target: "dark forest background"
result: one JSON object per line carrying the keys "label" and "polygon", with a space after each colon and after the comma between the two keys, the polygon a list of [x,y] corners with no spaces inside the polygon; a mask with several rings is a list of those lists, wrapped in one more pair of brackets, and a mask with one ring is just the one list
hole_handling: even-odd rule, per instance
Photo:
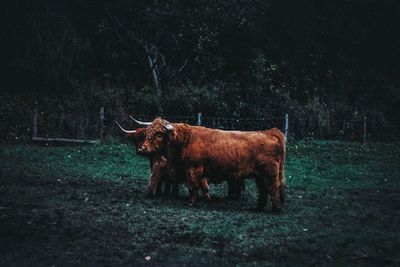
{"label": "dark forest background", "polygon": [[[367,115],[369,128],[374,130],[373,135],[377,140],[392,140],[399,137],[400,127],[399,109],[400,103],[400,0],[318,0],[274,1],[266,0],[244,1],[120,0],[103,1],[95,0],[50,0],[2,1],[0,23],[1,122],[2,138],[29,136],[31,109],[36,106],[48,113],[59,114],[69,110],[83,114],[98,114],[98,108],[102,106],[115,118],[124,118],[129,114],[137,116],[187,116],[202,112],[205,116],[239,118],[282,117],[287,112],[292,120],[360,120]],[[79,127],[84,128],[90,124],[87,119],[80,119]],[[78,121],[78,116],[64,116],[66,121]]]}

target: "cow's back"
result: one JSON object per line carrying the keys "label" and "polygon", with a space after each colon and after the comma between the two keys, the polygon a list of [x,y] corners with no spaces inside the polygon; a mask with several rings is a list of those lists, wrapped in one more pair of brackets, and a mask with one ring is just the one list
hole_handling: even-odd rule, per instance
{"label": "cow's back", "polygon": [[249,132],[235,131],[226,131],[194,126],[190,128],[190,137],[183,151],[182,156],[182,161],[189,165],[203,165],[205,170],[206,175],[229,177],[242,177],[251,175],[256,169],[258,165],[274,160],[279,157],[280,150],[278,137],[275,132],[269,134],[264,131],[253,131]]}

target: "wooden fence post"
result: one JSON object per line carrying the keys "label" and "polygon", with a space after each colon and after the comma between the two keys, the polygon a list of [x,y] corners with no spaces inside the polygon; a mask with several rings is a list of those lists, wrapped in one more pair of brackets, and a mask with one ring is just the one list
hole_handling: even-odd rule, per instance
{"label": "wooden fence post", "polygon": [[101,107],[100,110],[100,114],[99,112],[100,118],[100,139],[102,140],[104,136],[104,107]]}
{"label": "wooden fence post", "polygon": [[320,115],[319,113],[318,120],[318,124],[319,134],[319,138],[322,138],[322,120]]}
{"label": "wooden fence post", "polygon": [[197,125],[199,125],[199,127],[202,123],[202,113],[198,113],[197,116]]}
{"label": "wooden fence post", "polygon": [[38,134],[37,125],[37,108],[35,107],[32,112],[32,138],[37,138],[37,132]]}
{"label": "wooden fence post", "polygon": [[327,121],[327,134],[326,134],[330,139],[331,137],[331,123],[330,116],[329,114]]}
{"label": "wooden fence post", "polygon": [[287,141],[288,132],[289,120],[287,112],[285,115],[285,138]]}
{"label": "wooden fence post", "polygon": [[343,140],[345,137],[345,132],[346,122],[344,118],[343,122],[342,129]]}
{"label": "wooden fence post", "polygon": [[363,125],[363,144],[366,144],[367,140],[367,118],[368,117],[364,116]]}

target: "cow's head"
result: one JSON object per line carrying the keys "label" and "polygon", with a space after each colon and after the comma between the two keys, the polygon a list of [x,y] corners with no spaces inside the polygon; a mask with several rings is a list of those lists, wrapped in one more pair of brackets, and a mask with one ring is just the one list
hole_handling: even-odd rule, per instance
{"label": "cow's head", "polygon": [[141,154],[140,149],[142,146],[145,140],[145,134],[146,128],[137,128],[136,131],[136,133],[132,134],[127,134],[128,140],[130,140],[132,141],[134,146],[135,146],[136,152],[139,154]]}
{"label": "cow's head", "polygon": [[160,152],[164,150],[167,143],[170,135],[174,128],[172,124],[166,120],[160,118],[156,118],[146,129],[146,134],[145,140],[140,150],[143,153],[151,154]]}
{"label": "cow's head", "polygon": [[[142,147],[145,140],[145,136],[146,128],[138,128],[135,130],[125,130],[116,120],[116,123],[123,132],[126,133],[127,138],[132,141],[138,154],[141,154],[140,148]],[[130,117],[137,122],[134,118]]]}

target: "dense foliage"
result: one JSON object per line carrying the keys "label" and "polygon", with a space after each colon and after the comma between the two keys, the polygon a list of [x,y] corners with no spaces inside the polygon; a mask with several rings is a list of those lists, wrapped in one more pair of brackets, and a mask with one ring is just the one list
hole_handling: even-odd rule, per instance
{"label": "dense foliage", "polygon": [[17,92],[27,102],[39,101],[43,107],[54,101],[63,106],[108,106],[117,111],[123,109],[136,114],[156,115],[163,114],[185,115],[201,112],[211,116],[246,117],[250,116],[281,115],[286,112],[297,118],[359,119],[365,114],[386,131],[398,132],[400,123],[397,110],[400,103],[399,81],[400,73],[400,2],[395,0],[275,1],[254,0],[232,1],[124,0],[102,1],[95,0],[79,1],[42,0],[38,1],[3,1],[0,36],[2,40],[2,78],[0,86],[13,94]]}

